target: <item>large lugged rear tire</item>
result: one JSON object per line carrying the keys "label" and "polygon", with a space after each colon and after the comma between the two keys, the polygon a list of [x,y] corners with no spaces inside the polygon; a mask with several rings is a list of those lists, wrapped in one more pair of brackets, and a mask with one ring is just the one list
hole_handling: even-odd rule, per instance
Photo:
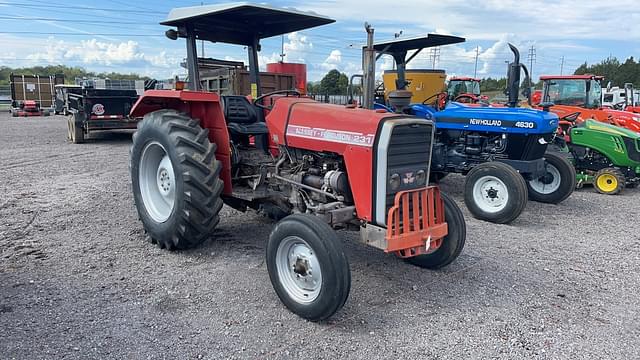
{"label": "large lugged rear tire", "polygon": [[316,216],[296,214],[287,217],[277,223],[269,238],[266,251],[266,262],[271,282],[279,298],[290,311],[310,321],[318,321],[326,319],[342,308],[349,295],[351,280],[349,265],[338,236],[329,226]]}
{"label": "large lugged rear tire", "polygon": [[140,218],[149,237],[162,248],[171,250],[195,247],[209,238],[219,221],[219,213],[223,205],[221,197],[223,182],[219,177],[222,165],[215,157],[216,144],[211,143],[208,138],[209,131],[200,127],[199,122],[173,110],[160,110],[145,115],[133,137],[133,143],[130,153],[130,170],[135,204]]}
{"label": "large lugged rear tire", "polygon": [[440,193],[444,203],[445,215],[445,220],[448,225],[448,233],[439,248],[434,253],[407,258],[406,261],[417,266],[430,269],[439,269],[451,263],[459,256],[465,244],[466,238],[466,224],[462,212],[456,203],[450,197],[443,193]]}
{"label": "large lugged rear tire", "polygon": [[525,207],[528,199],[526,183],[523,177],[512,167],[503,163],[494,161],[481,164],[472,169],[467,175],[465,182],[465,191],[464,195],[465,203],[472,215],[478,219],[500,224],[512,222],[521,214]]}
{"label": "large lugged rear tire", "polygon": [[547,173],[543,176],[539,178],[527,181],[529,199],[540,202],[547,203],[557,204],[568,198],[572,193],[576,186],[576,172],[574,166],[564,157],[559,154],[551,152],[547,152],[544,156],[546,161]]}

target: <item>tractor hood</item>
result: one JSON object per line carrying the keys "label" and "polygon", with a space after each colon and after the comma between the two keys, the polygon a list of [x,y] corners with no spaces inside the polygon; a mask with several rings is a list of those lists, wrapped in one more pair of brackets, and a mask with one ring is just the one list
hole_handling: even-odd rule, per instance
{"label": "tractor hood", "polygon": [[415,104],[410,107],[417,116],[435,120],[437,129],[509,133],[526,134],[550,134],[556,131],[558,124],[558,116],[553,113],[530,109],[502,107],[486,107],[468,106],[455,102],[451,102],[442,111],[436,111],[431,105]]}
{"label": "tractor hood", "polygon": [[625,128],[613,125],[608,124],[594,120],[589,119],[580,125],[575,128],[577,129],[582,128],[590,130],[594,130],[606,133],[613,135],[617,135],[633,139],[640,139],[640,134]]}
{"label": "tractor hood", "polygon": [[555,105],[550,108],[550,111],[558,115],[561,119],[572,114],[579,113],[579,119],[582,120],[592,119],[611,124],[636,132],[640,132],[640,114],[604,108],[591,109],[574,106],[564,105]]}

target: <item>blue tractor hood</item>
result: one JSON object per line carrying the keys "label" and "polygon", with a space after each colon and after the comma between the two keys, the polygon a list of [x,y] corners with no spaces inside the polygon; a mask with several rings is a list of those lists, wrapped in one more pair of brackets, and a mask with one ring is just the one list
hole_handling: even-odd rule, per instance
{"label": "blue tractor hood", "polygon": [[522,108],[478,106],[469,106],[456,102],[449,102],[444,110],[438,111],[430,105],[418,104],[411,105],[412,112],[417,116],[435,120],[437,129],[445,129],[467,131],[492,132],[522,134],[548,134],[556,132],[558,125],[558,116],[551,112]]}

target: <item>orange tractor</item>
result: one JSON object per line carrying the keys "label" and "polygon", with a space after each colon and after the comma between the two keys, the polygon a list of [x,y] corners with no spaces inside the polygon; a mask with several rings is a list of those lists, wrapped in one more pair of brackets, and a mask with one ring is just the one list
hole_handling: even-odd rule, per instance
{"label": "orange tractor", "polygon": [[[186,38],[189,90],[148,90],[141,96],[131,111],[131,117],[143,117],[133,138],[130,162],[130,171],[135,204],[144,229],[152,241],[167,249],[182,249],[199,245],[211,237],[219,221],[223,204],[242,211],[253,209],[278,221],[266,243],[266,265],[273,287],[281,300],[292,312],[312,321],[327,319],[343,306],[350,292],[351,278],[348,262],[335,229],[357,230],[363,243],[400,257],[420,267],[435,269],[451,263],[462,251],[466,235],[464,218],[458,206],[435,186],[429,186],[431,152],[435,129],[432,121],[413,116],[319,103],[303,96],[295,89],[261,94],[258,59],[261,39],[328,24],[335,21],[315,14],[266,6],[237,3],[224,5],[210,5],[174,9],[162,24],[173,27],[165,33],[171,39]],[[202,91],[197,64],[197,39],[247,47],[252,96],[224,96]]]}
{"label": "orange tractor", "polygon": [[550,111],[556,113],[560,119],[567,118],[575,118],[579,122],[590,119],[626,128],[635,132],[640,132],[640,115],[630,112],[611,109],[602,106],[602,91],[601,82],[604,78],[600,76],[590,75],[571,75],[567,76],[541,76],[540,78],[543,82],[543,89],[540,102],[535,104],[541,108],[552,104]]}

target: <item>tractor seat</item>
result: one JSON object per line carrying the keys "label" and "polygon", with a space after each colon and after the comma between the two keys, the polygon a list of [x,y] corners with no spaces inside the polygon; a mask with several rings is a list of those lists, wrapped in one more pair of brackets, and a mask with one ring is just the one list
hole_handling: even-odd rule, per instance
{"label": "tractor seat", "polygon": [[264,121],[260,121],[260,118],[258,110],[254,105],[250,103],[245,96],[229,95],[227,96],[222,96],[224,108],[224,115],[230,132],[243,135],[254,135],[267,134],[268,130]]}

